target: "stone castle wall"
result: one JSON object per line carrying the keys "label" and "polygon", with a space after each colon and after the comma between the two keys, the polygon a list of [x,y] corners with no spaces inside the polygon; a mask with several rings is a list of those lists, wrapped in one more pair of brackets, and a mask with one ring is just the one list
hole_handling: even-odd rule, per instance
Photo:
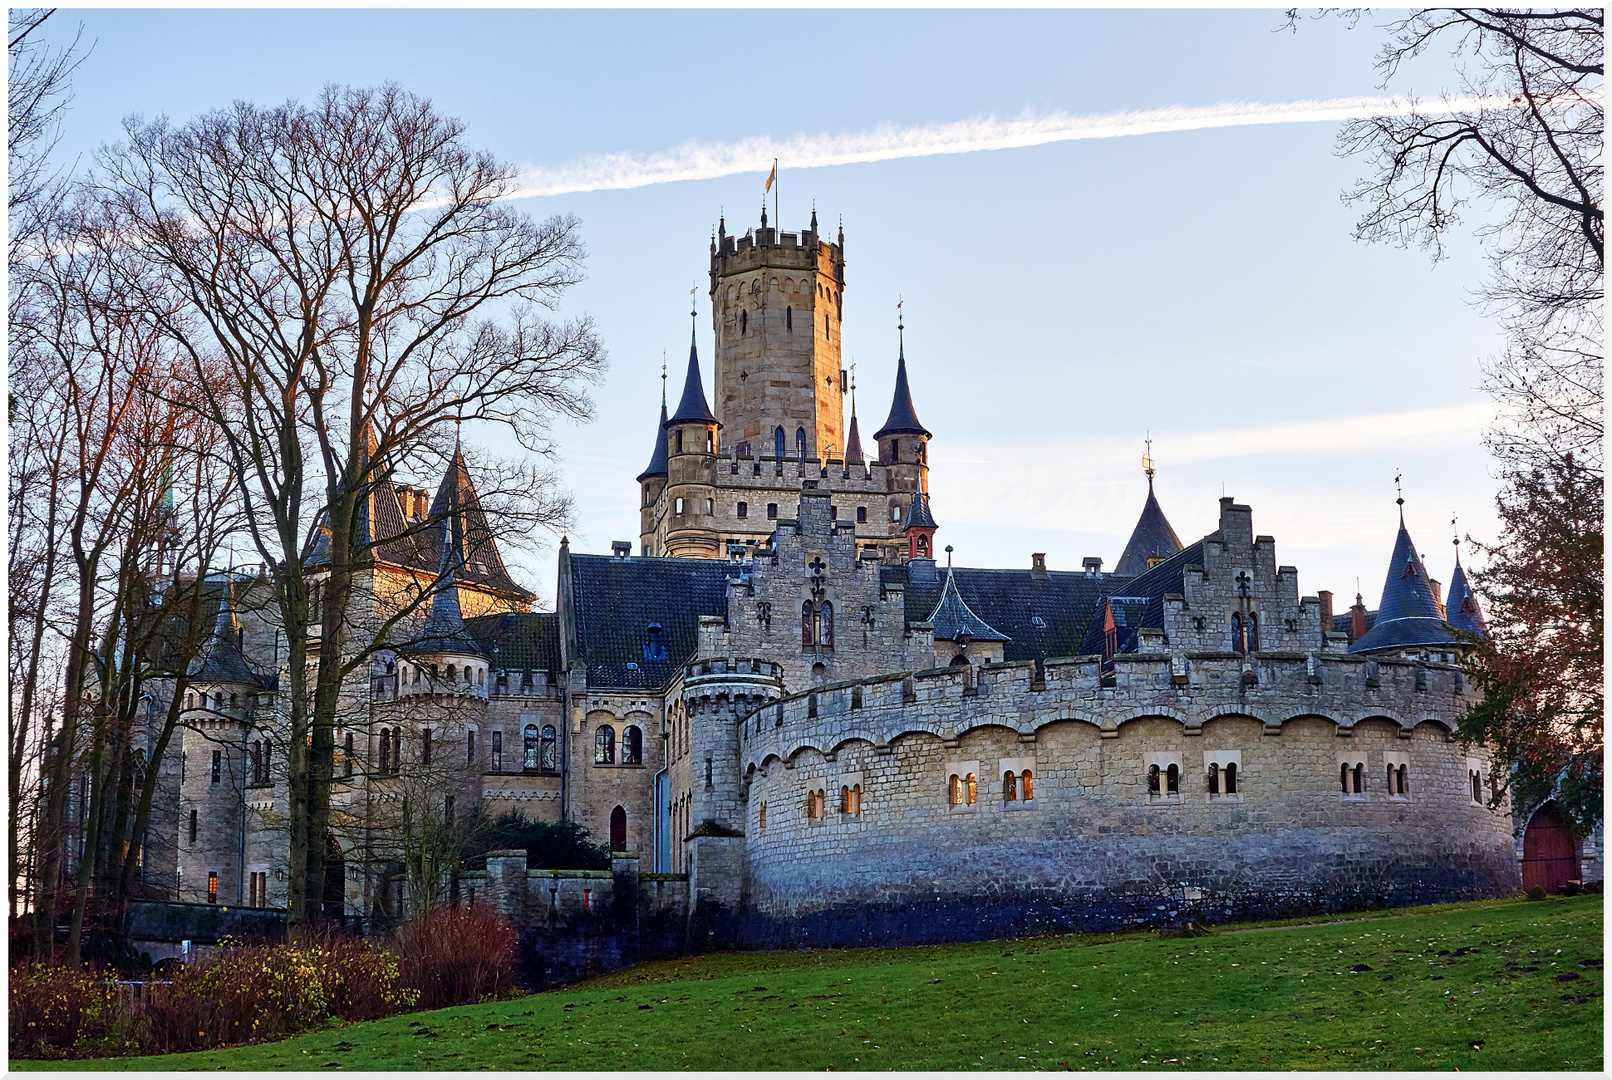
{"label": "stone castle wall", "polygon": [[[760,709],[741,726],[740,754],[747,780],[745,941],[748,945],[895,943],[1273,915],[1508,894],[1519,884],[1507,805],[1493,811],[1473,799],[1471,772],[1479,772],[1482,797],[1490,793],[1487,761],[1448,738],[1469,697],[1455,668],[1329,656],[1319,668],[1309,657],[1264,654],[1253,660],[1259,683],[1243,688],[1241,661],[1188,658],[1184,681],[1167,655],[1120,657],[1109,687],[1094,656],[1047,662],[1043,683],[1029,664],[993,665],[976,672],[951,668],[828,686]],[[1209,763],[1237,765],[1237,793],[1208,793]],[[1148,765],[1179,768],[1179,793],[1148,790]],[[1004,799],[1003,773],[1033,776],[1032,798]],[[950,803],[949,777],[975,775],[976,802]],[[1340,765],[1364,765],[1362,795],[1340,791]],[[1386,767],[1408,765],[1407,795],[1385,791]],[[860,785],[861,813],[841,814],[840,790]],[[820,817],[808,817],[808,793],[821,791],[827,804]]]}

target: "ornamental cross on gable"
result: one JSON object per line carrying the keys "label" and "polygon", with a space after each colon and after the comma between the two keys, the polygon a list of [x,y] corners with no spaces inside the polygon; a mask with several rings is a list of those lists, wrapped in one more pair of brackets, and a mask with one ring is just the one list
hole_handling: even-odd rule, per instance
{"label": "ornamental cross on gable", "polygon": [[808,568],[811,572],[810,586],[814,599],[821,600],[826,586],[826,565],[820,557],[816,557],[808,564]]}
{"label": "ornamental cross on gable", "polygon": [[1239,571],[1234,580],[1237,586],[1239,596],[1243,598],[1249,598],[1251,595],[1251,588],[1252,580],[1249,574],[1245,571]]}

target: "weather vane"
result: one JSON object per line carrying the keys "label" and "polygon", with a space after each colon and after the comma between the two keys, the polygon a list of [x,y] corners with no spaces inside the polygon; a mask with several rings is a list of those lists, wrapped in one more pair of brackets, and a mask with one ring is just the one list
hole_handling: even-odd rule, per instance
{"label": "weather vane", "polygon": [[1151,458],[1151,440],[1149,431],[1146,435],[1144,442],[1146,448],[1142,460],[1144,471],[1150,482],[1156,472]]}
{"label": "weather vane", "polygon": [[1401,473],[1397,471],[1394,479],[1397,495],[1396,502],[1401,508],[1404,504],[1401,482]]}

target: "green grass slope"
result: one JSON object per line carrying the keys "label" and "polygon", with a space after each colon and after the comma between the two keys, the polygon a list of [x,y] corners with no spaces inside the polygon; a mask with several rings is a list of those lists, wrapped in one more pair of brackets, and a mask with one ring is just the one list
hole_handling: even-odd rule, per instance
{"label": "green grass slope", "polygon": [[271,1044],[181,1055],[55,1063],[12,1062],[17,1068],[470,1070],[597,1069],[1366,1069],[1601,1070],[1602,1066],[1602,897],[1444,907],[1321,926],[1291,926],[1183,939],[1043,939],[918,948],[720,955],[644,965],[560,991],[343,1027]]}

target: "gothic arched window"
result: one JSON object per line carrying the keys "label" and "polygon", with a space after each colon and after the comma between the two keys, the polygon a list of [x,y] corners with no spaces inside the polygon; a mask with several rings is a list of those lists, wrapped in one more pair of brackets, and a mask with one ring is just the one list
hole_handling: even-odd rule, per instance
{"label": "gothic arched window", "polygon": [[1034,798],[1033,776],[1031,770],[1025,770],[1020,774],[1021,788],[1021,800],[1030,800]]}
{"label": "gothic arched window", "polygon": [[1341,791],[1344,795],[1349,793],[1349,777],[1350,769],[1348,763],[1342,763],[1340,766],[1340,781]]}
{"label": "gothic arched window", "polygon": [[1248,620],[1247,651],[1256,653],[1260,650],[1259,637],[1259,626],[1257,614],[1249,613]]}
{"label": "gothic arched window", "polygon": [[829,649],[834,648],[834,617],[833,606],[831,602],[825,601],[820,605],[819,614],[817,639],[822,646]]}
{"label": "gothic arched window", "polygon": [[1235,762],[1227,764],[1224,771],[1225,781],[1225,794],[1230,795],[1237,793],[1237,766]]}
{"label": "gothic arched window", "polygon": [[975,774],[969,773],[965,779],[965,783],[967,791],[967,802],[971,805],[977,802],[977,778]]}
{"label": "gothic arched window", "polygon": [[786,330],[792,331],[792,308],[786,306]]}
{"label": "gothic arched window", "polygon": [[[1003,775],[1003,801],[1017,801],[1017,779],[1015,773],[1008,771]],[[1155,781],[1156,783],[1156,766],[1153,771]]]}
{"label": "gothic arched window", "polygon": [[803,602],[801,613],[801,629],[803,646],[811,646],[815,644],[813,610],[810,602]]}
{"label": "gothic arched window", "polygon": [[783,428],[780,426],[775,429],[774,440],[775,458],[780,462],[785,458],[786,436]]}
{"label": "gothic arched window", "polygon": [[1244,655],[1247,650],[1247,639],[1246,628],[1240,613],[1233,613],[1231,617],[1232,629],[1232,651],[1239,655]]}
{"label": "gothic arched window", "polygon": [[1408,766],[1404,764],[1398,765],[1397,776],[1397,794],[1402,796],[1408,794]]}
{"label": "gothic arched window", "polygon": [[748,321],[747,314],[747,310],[741,309],[741,335],[746,334]]}
{"label": "gothic arched window", "polygon": [[540,766],[542,770],[552,772],[557,771],[557,748],[555,727],[546,724],[542,729],[540,741]]}
{"label": "gothic arched window", "polygon": [[1158,765],[1154,764],[1149,766],[1147,777],[1148,793],[1155,795],[1160,794],[1160,769]]}
{"label": "gothic arched window", "polygon": [[523,732],[523,768],[533,770],[539,768],[539,741],[538,730],[535,724],[527,724]]}
{"label": "gothic arched window", "polygon": [[379,749],[379,772],[383,774],[390,772],[391,731],[387,728],[382,728],[380,732]]}
{"label": "gothic arched window", "polygon": [[803,427],[798,427],[796,435],[796,445],[797,457],[803,461],[806,455],[806,434]]}
{"label": "gothic arched window", "polygon": [[961,779],[958,774],[952,774],[949,779],[948,786],[948,798],[951,805],[960,805],[963,801],[963,788]]}
{"label": "gothic arched window", "polygon": [[615,735],[613,727],[607,724],[599,727],[596,733],[595,748],[595,764],[613,764],[615,760]]}
{"label": "gothic arched window", "polygon": [[1179,794],[1179,787],[1180,771],[1178,765],[1171,763],[1166,770],[1166,786],[1168,794]]}
{"label": "gothic arched window", "polygon": [[1354,765],[1352,776],[1353,778],[1353,793],[1358,795],[1363,793],[1363,779],[1364,769],[1363,764],[1358,763]]}

